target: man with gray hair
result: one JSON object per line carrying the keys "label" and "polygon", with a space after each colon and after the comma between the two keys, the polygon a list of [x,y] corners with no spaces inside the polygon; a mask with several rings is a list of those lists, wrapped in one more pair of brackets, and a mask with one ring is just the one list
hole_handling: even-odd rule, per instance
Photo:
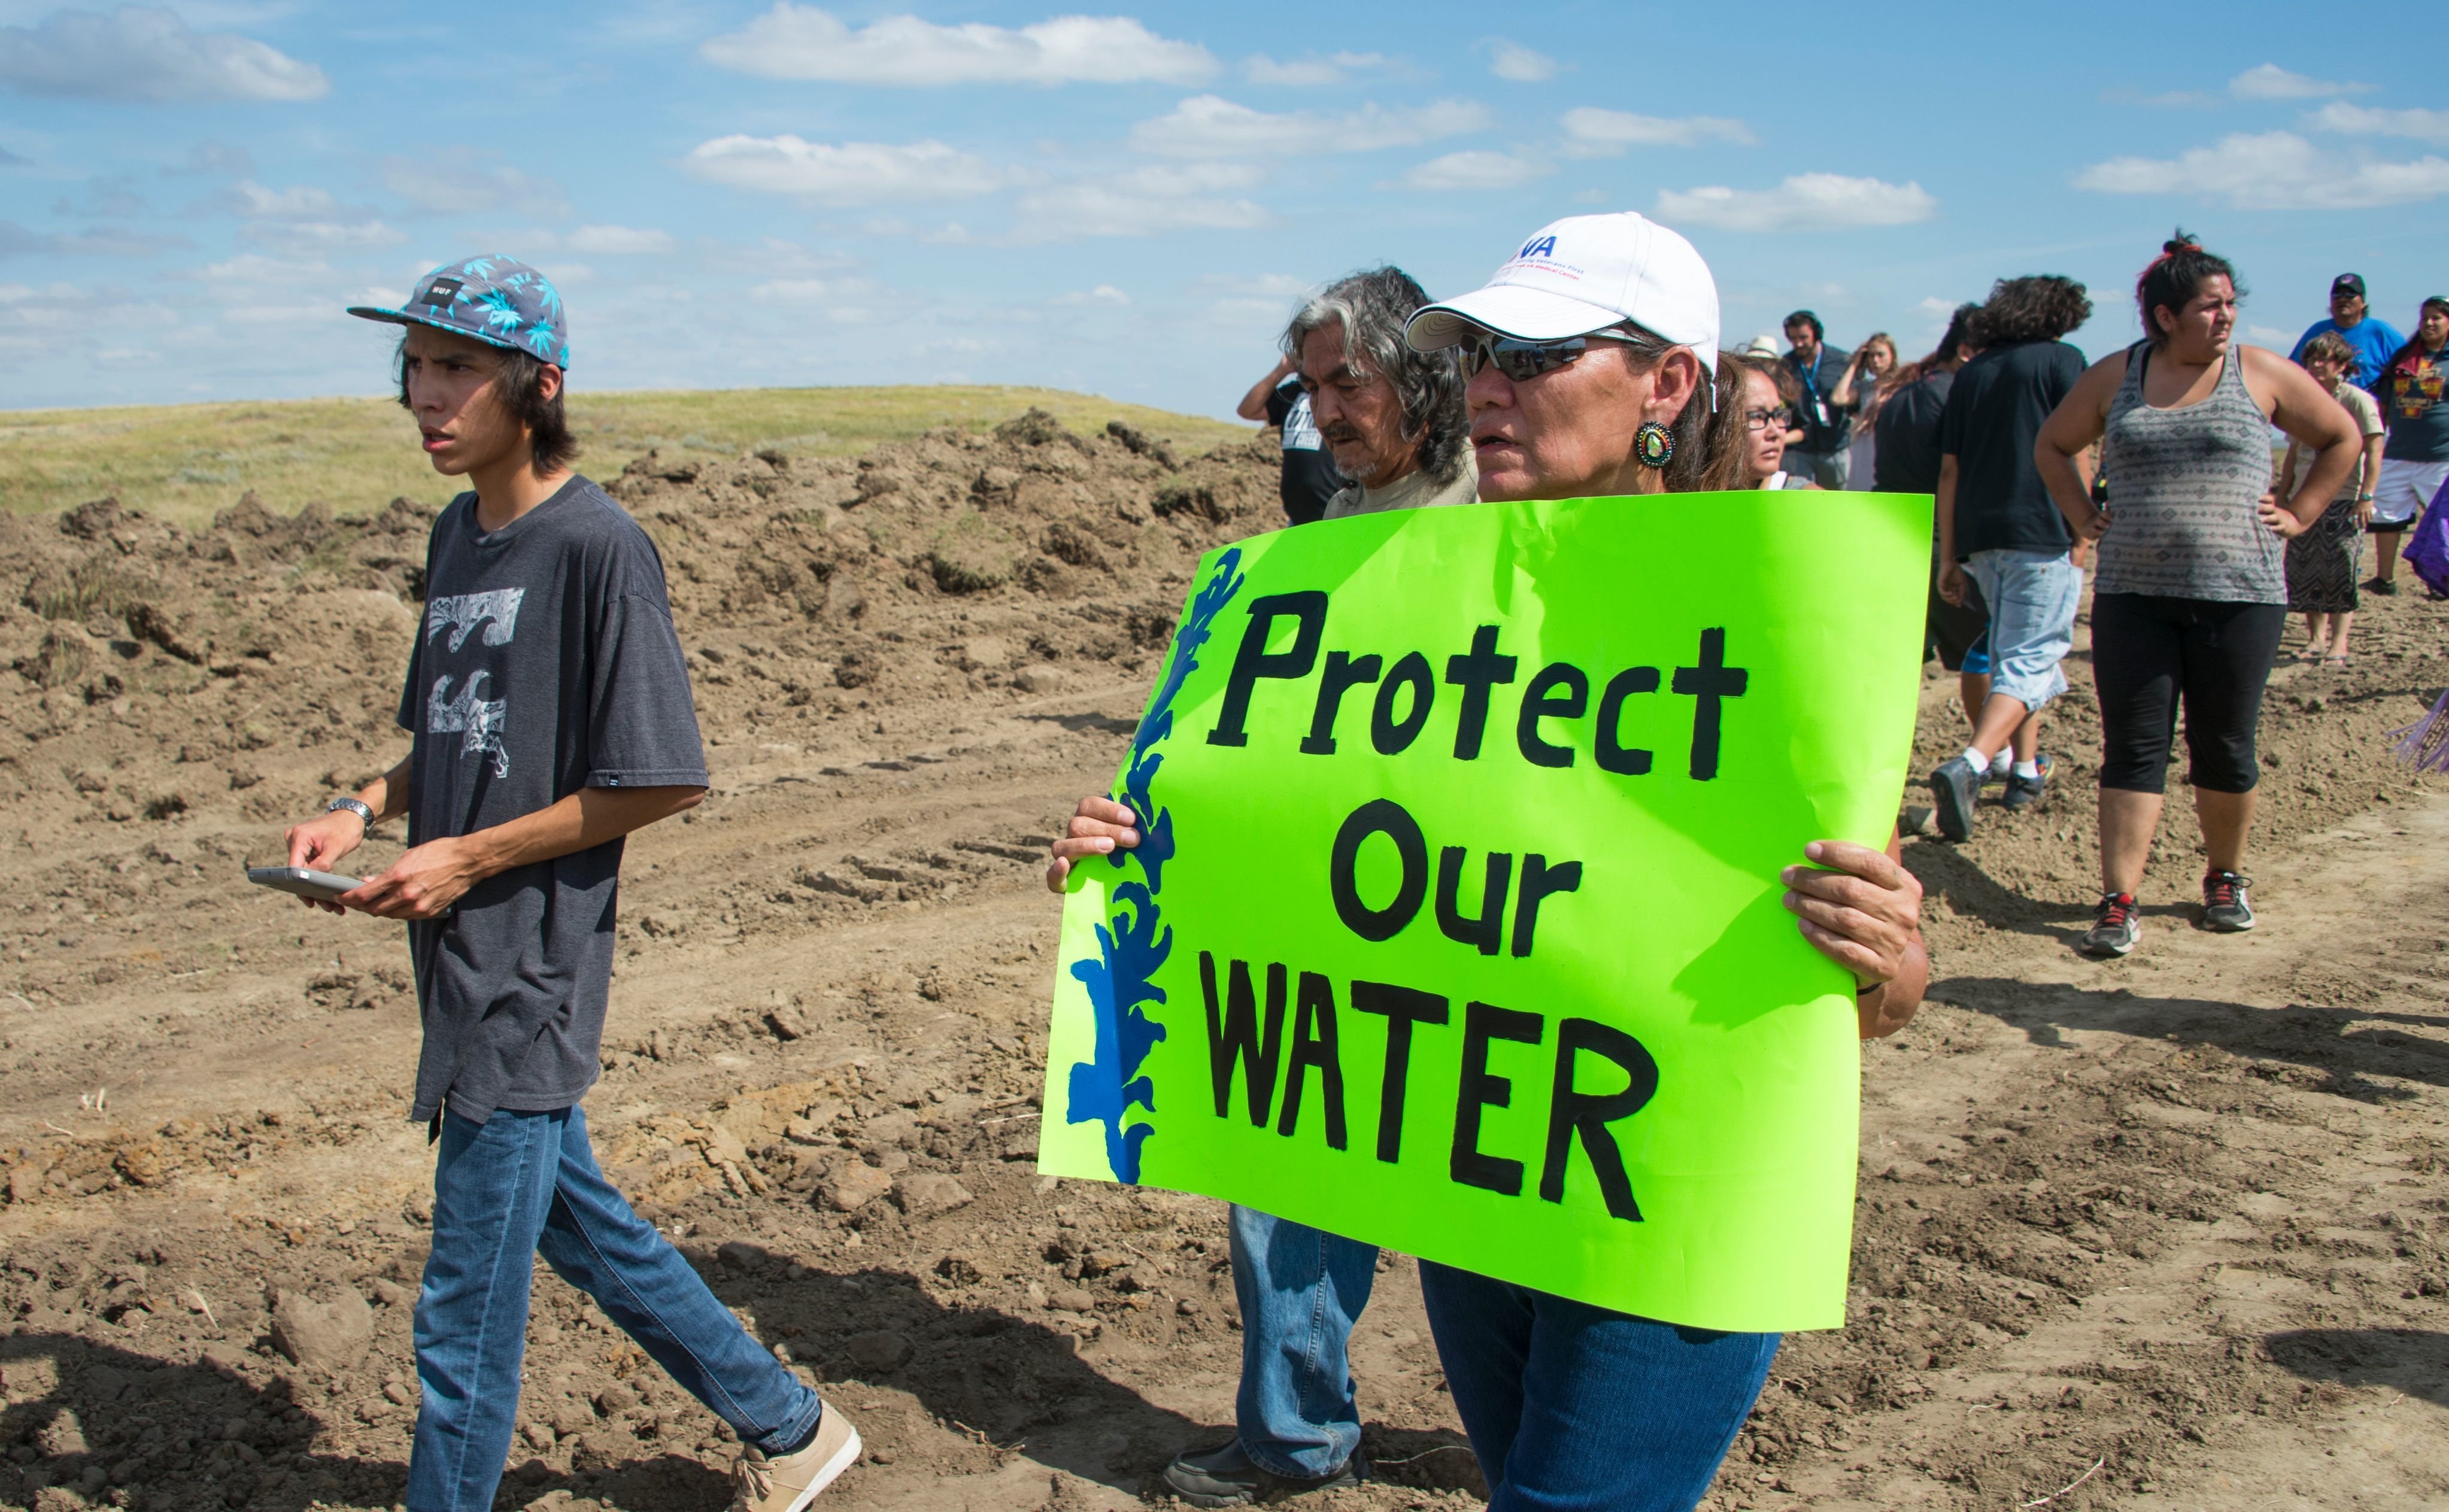
{"label": "man with gray hair", "polygon": [[1285,331],[1282,345],[1309,395],[1314,420],[1343,475],[1355,481],[1329,500],[1322,518],[1476,502],[1476,476],[1463,398],[1465,376],[1452,353],[1421,354],[1412,350],[1403,339],[1404,322],[1430,300],[1419,284],[1395,267],[1383,266],[1344,277],[1303,303]]}
{"label": "man with gray hair", "polygon": [[[1347,1356],[1350,1332],[1369,1299],[1379,1258],[1378,1247],[1237,1205],[1228,1214],[1232,1273],[1242,1320],[1243,1367],[1236,1401],[1236,1438],[1223,1446],[1178,1455],[1163,1473],[1167,1490],[1197,1507],[1226,1507],[1292,1492],[1355,1485],[1367,1468],[1358,1453],[1361,1426]],[[1322,518],[1476,502],[1477,472],[1469,439],[1462,368],[1455,352],[1417,353],[1403,338],[1405,323],[1430,300],[1417,283],[1398,269],[1382,266],[1343,278],[1303,303],[1286,329],[1282,345],[1310,396],[1315,421],[1341,473],[1357,481],[1330,498]]]}

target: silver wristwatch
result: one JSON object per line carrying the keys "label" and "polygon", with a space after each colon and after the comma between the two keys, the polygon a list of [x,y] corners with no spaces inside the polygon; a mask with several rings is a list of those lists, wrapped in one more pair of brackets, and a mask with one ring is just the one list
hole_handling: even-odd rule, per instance
{"label": "silver wristwatch", "polygon": [[370,832],[376,822],[376,815],[370,806],[356,797],[342,796],[334,798],[327,803],[324,812],[329,813],[344,811],[353,813],[358,816],[366,831]]}

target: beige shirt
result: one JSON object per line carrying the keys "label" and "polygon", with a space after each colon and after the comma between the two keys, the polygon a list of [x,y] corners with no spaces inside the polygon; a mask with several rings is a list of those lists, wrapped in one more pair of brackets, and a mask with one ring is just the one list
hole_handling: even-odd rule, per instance
{"label": "beige shirt", "polygon": [[1382,488],[1372,489],[1358,484],[1342,488],[1329,499],[1321,518],[1329,520],[1397,509],[1464,505],[1477,502],[1477,477],[1475,455],[1466,445],[1458,472],[1453,482],[1439,486],[1427,472],[1416,469]]}
{"label": "beige shirt", "polygon": [[[2377,400],[2365,391],[2344,381],[2331,392],[2356,422],[2358,432],[2358,457],[2332,502],[2354,501],[2359,494],[2376,488],[2376,480],[2362,478],[2363,450],[2370,437],[2384,433],[2385,429]],[[2291,442],[2291,453],[2296,459],[2292,473],[2286,480],[2285,497],[2292,497],[2318,459],[2318,451]]]}

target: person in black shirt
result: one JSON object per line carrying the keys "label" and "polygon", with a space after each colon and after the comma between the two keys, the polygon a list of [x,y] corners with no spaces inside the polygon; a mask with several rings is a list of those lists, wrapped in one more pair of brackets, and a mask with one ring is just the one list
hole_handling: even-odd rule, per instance
{"label": "person in black shirt", "polygon": [[[1969,302],[1958,306],[1936,350],[1907,369],[1901,382],[1878,410],[1871,487],[1880,492],[1936,494],[1941,469],[1940,419],[1957,370],[1981,349],[1977,324],[1980,306]],[[1985,635],[1987,613],[1974,588],[1961,604],[1946,600],[1938,591],[1941,565],[1935,532],[1926,614],[1925,661],[1935,655],[1946,670],[1958,673],[1960,697],[1969,725],[1977,724],[1990,687],[1989,658]]]}
{"label": "person in black shirt", "polygon": [[1988,610],[1992,683],[1966,752],[1937,768],[1930,778],[1940,833],[1954,841],[1969,837],[1982,777],[2000,751],[2015,751],[2004,804],[2016,810],[2039,801],[2045,781],[2037,749],[2039,711],[2067,687],[2060,662],[2071,648],[2073,624],[2084,580],[2068,523],[2040,479],[2033,452],[2041,426],[2084,373],[2084,354],[2059,338],[2090,317],[2091,304],[2083,285],[2052,275],[1998,281],[1979,318],[1988,347],[1959,371],[1941,411],[1941,467],[1936,496],[1942,596],[1961,604],[1976,583]]}
{"label": "person in black shirt", "polygon": [[709,785],[687,675],[654,542],[611,498],[568,467],[576,450],[561,397],[570,356],[567,313],[553,284],[526,263],[492,255],[435,268],[402,306],[351,306],[349,314],[406,328],[397,352],[398,395],[436,472],[469,480],[432,530],[422,616],[398,712],[411,750],[391,770],[285,835],[290,866],[334,870],[386,818],[408,816],[410,849],[325,909],[407,921],[423,1036],[411,1112],[436,1147],[431,1244],[413,1319],[419,1397],[403,1502],[421,1510],[492,1508],[516,1425],[534,1258],[541,1256],[738,1435],[739,1512],[799,1512],[861,1452],[853,1426],[748,1332],[688,1262],[607,1180],[594,1158],[581,1101],[596,1078],[613,966],[619,872],[626,834],[698,804]]}
{"label": "person in black shirt", "polygon": [[1784,461],[1788,470],[1827,489],[1843,489],[1847,484],[1851,414],[1836,407],[1832,395],[1850,360],[1850,353],[1824,343],[1824,327],[1813,311],[1800,310],[1786,317],[1784,329],[1791,349],[1783,359],[1802,391],[1794,418],[1803,437],[1800,444],[1789,448]]}
{"label": "person in black shirt", "polygon": [[1314,418],[1309,397],[1301,385],[1296,359],[1288,355],[1247,392],[1236,411],[1243,420],[1263,420],[1280,432],[1282,452],[1281,497],[1287,518],[1296,526],[1321,519],[1329,498],[1348,485],[1325,447]]}

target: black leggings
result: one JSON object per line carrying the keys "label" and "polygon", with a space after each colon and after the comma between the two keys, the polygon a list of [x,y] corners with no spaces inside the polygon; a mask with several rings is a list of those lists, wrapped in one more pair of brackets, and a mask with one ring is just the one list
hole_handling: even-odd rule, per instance
{"label": "black leggings", "polygon": [[2104,754],[2099,781],[2103,789],[2163,794],[2182,699],[2192,787],[2214,792],[2247,793],[2259,784],[2255,741],[2261,699],[2278,650],[2287,614],[2285,604],[2208,601],[2107,592],[2093,597],[2092,649],[2094,679],[2104,729]]}

